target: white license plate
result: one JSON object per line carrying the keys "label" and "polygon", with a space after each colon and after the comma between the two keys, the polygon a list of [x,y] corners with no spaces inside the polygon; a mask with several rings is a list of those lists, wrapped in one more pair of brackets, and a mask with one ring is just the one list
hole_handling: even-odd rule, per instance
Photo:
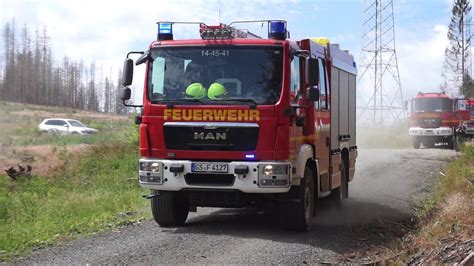
{"label": "white license plate", "polygon": [[201,162],[197,163],[192,163],[191,166],[191,171],[194,172],[210,172],[227,173],[228,171],[228,164],[226,163],[222,163],[204,162]]}
{"label": "white license plate", "polygon": [[425,135],[432,135],[435,133],[432,131],[425,131]]}

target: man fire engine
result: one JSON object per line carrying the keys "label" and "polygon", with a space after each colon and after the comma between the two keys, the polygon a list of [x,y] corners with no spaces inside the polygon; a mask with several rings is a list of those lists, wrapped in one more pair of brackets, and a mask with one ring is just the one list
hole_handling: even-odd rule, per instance
{"label": "man fire engine", "polygon": [[[196,211],[196,207],[230,207],[259,206],[272,202],[278,206],[281,224],[284,228],[301,231],[310,230],[316,199],[332,195],[338,203],[348,196],[348,183],[353,179],[357,154],[356,137],[356,65],[352,56],[324,38],[309,38],[298,41],[287,40],[286,20],[257,21],[268,24],[268,39],[259,38],[250,32],[236,29],[237,21],[227,25],[209,26],[199,22],[200,39],[173,40],[173,27],[179,22],[158,22],[158,39],[152,42],[147,52],[129,52],[142,54],[136,61],[136,65],[146,63],[146,69],[142,113],[138,120],[140,124],[140,144],[139,181],[142,187],[150,189],[151,208],[155,221],[161,226],[176,226],[184,224],[189,211]],[[124,87],[132,84],[133,62],[128,55],[124,65]],[[123,95],[124,104],[130,98],[131,90],[125,87]]]}
{"label": "man fire engine", "polygon": [[473,138],[474,136],[474,99],[469,99],[467,100],[466,101],[466,108],[469,113],[469,119],[467,119],[464,121],[463,128],[464,132],[468,138]]}
{"label": "man fire engine", "polygon": [[458,99],[450,98],[446,93],[424,93],[420,92],[412,99],[411,106],[411,126],[409,130],[409,134],[412,138],[413,142],[413,147],[416,149],[420,148],[421,143],[422,144],[427,147],[433,147],[437,143],[443,143],[447,144],[449,148],[453,149],[456,141],[456,132],[461,123],[462,119],[460,116],[462,110],[458,110]]}

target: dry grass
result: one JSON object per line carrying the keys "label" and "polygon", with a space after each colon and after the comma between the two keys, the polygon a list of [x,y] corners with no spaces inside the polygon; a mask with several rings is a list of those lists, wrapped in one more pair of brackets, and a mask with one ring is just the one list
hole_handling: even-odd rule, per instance
{"label": "dry grass", "polygon": [[433,194],[423,201],[419,211],[418,222],[418,230],[408,235],[399,245],[402,255],[397,262],[426,264],[451,263],[459,262],[469,254],[474,238],[474,145],[470,144],[462,148],[461,156],[456,160],[448,164],[445,175],[441,176],[438,184]]}

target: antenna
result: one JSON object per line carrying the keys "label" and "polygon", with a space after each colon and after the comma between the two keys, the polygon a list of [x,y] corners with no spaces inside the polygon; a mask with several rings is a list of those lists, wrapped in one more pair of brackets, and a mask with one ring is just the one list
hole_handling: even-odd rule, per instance
{"label": "antenna", "polygon": [[[390,122],[399,122],[405,120],[404,104],[395,44],[396,40],[394,19],[393,0],[364,0],[364,14],[361,57],[360,62],[360,74],[358,84],[364,78],[364,84],[371,84],[373,92],[368,101],[364,103],[360,98],[358,100],[362,110],[359,115],[358,121],[370,121],[373,127],[381,127]],[[359,85],[362,90],[369,90],[368,86],[364,88]]]}

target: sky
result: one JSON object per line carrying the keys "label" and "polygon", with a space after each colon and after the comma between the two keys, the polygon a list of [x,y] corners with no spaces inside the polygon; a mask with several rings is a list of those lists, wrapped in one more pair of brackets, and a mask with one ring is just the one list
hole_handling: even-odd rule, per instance
{"label": "sky", "polygon": [[[197,1],[185,0],[141,0],[127,1],[77,0],[73,1],[55,0],[0,0],[0,21],[2,25],[14,18],[18,26],[27,25],[31,29],[46,27],[51,37],[54,56],[57,61],[66,56],[87,62],[94,60],[107,72],[118,71],[127,52],[133,50],[145,50],[156,37],[156,21],[201,21],[209,25],[220,23],[229,23],[236,20],[281,19],[287,20],[292,40],[296,40],[308,37],[326,36],[333,43],[339,43],[341,48],[350,50],[357,62],[361,56],[364,0],[213,0]],[[447,27],[450,21],[452,0],[394,0],[396,47],[401,82],[404,98],[408,99],[420,91],[438,91],[442,80],[441,76],[444,53],[447,43]],[[175,39],[197,37],[198,27],[174,27]],[[358,85],[358,94],[362,97],[369,97],[372,91],[366,80]],[[261,31],[261,27],[249,28],[258,35]]]}

